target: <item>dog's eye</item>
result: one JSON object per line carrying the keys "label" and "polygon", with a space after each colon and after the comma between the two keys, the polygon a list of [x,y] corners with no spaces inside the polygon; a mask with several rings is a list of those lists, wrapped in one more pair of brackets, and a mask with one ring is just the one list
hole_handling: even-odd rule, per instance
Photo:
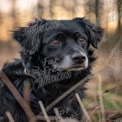
{"label": "dog's eye", "polygon": [[80,39],[79,37],[78,42],[82,44],[85,43],[85,39],[81,38]]}
{"label": "dog's eye", "polygon": [[55,41],[50,42],[55,45],[59,45],[61,42],[57,40],[53,40]]}
{"label": "dog's eye", "polygon": [[51,45],[58,47],[61,46],[61,41],[55,40],[54,39],[51,43]]}
{"label": "dog's eye", "polygon": [[75,38],[77,39],[78,43],[83,44],[84,44],[86,40],[77,32],[75,34]]}

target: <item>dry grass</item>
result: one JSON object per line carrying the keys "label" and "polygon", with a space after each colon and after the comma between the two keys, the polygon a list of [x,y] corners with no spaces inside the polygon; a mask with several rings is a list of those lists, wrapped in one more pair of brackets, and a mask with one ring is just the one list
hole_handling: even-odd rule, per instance
{"label": "dry grass", "polygon": [[[104,53],[99,52],[99,57],[93,70],[94,76],[91,80],[91,81],[87,83],[88,90],[86,92],[86,97],[82,102],[80,99],[78,95],[78,93],[76,96],[80,105],[82,110],[83,110],[84,115],[83,119],[84,118],[82,122],[121,122],[122,120],[122,89],[121,91],[122,85],[122,50],[118,49],[116,46],[116,52],[117,50],[119,51],[120,50],[120,54],[118,53],[112,53],[111,50],[103,50]],[[46,110],[43,106],[43,104],[39,102],[40,108],[41,109],[43,109],[43,115],[45,116],[39,115],[40,116],[35,116],[31,122],[33,122],[36,120],[46,120],[47,122],[54,121],[55,118],[57,122],[77,122],[77,120],[73,120],[69,118],[65,119],[58,114],[58,112],[54,112],[56,113],[56,116],[48,116],[46,112]],[[11,49],[7,49],[9,48],[5,46],[5,48],[0,48],[1,52],[0,59],[0,67],[2,67],[3,63],[10,60],[14,57],[18,57],[17,48],[12,48],[16,46],[17,45],[13,45]],[[29,104],[27,99],[29,92],[26,90],[30,88],[29,87],[26,83],[25,87],[27,87],[27,89],[25,89],[25,101]],[[6,113],[10,121],[10,122],[14,122],[14,121],[10,113],[8,112]]]}

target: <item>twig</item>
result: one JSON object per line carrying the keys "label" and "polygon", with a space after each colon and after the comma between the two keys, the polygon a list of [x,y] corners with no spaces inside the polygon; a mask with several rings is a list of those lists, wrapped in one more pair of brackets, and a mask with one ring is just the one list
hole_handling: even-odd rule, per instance
{"label": "twig", "polygon": [[93,74],[90,74],[87,76],[82,80],[76,84],[71,88],[65,92],[55,100],[50,104],[46,107],[46,111],[48,111],[58,103],[68,95],[80,86],[84,83],[85,83],[85,81],[89,79],[92,75]]}
{"label": "twig", "polygon": [[60,114],[57,108],[54,108],[54,111],[57,117],[57,118],[56,122],[80,122],[76,120],[74,119],[69,118],[71,117],[67,118],[63,118]]}
{"label": "twig", "polygon": [[56,116],[58,119],[62,118],[57,108],[54,108],[54,113],[55,111]]}
{"label": "twig", "polygon": [[30,84],[27,80],[27,82],[24,82],[23,95],[24,100],[26,101],[29,106],[30,106],[29,97],[30,99],[30,90],[31,92],[30,88]]}
{"label": "twig", "polygon": [[30,119],[35,116],[31,109],[27,103],[20,94],[12,83],[7,76],[3,71],[0,71],[0,76],[2,79],[2,80],[4,83],[8,88],[16,99],[19,104],[23,109],[28,117]]}
{"label": "twig", "polygon": [[7,111],[6,114],[9,120],[9,122],[15,122],[10,112]]}
{"label": "twig", "polygon": [[[93,115],[96,111],[96,110],[100,108],[100,106],[98,106],[91,112],[90,117],[91,119]],[[86,122],[90,121],[88,120],[86,120]]]}
{"label": "twig", "polygon": [[99,122],[102,122],[101,119],[102,121],[101,116],[99,109],[97,109],[98,116],[99,120],[98,118]]}
{"label": "twig", "polygon": [[99,100],[101,108],[102,120],[102,122],[105,122],[105,113],[103,100],[102,91],[102,80],[100,75],[98,75],[98,81],[99,85],[98,86],[98,90]]}
{"label": "twig", "polygon": [[89,122],[91,122],[90,116],[89,115],[82,102],[77,92],[76,94],[75,94],[78,101],[83,112],[87,120],[89,120]]}
{"label": "twig", "polygon": [[47,122],[50,122],[50,120],[44,107],[42,101],[40,101],[38,102],[42,111]]}
{"label": "twig", "polygon": [[57,121],[56,122],[58,121],[59,122],[59,119],[61,121],[63,119],[59,112],[57,108],[54,108],[54,111],[56,115]]}
{"label": "twig", "polygon": [[117,86],[103,91],[103,93],[105,93],[110,92],[110,91],[120,87],[122,87],[122,85],[118,86]]}

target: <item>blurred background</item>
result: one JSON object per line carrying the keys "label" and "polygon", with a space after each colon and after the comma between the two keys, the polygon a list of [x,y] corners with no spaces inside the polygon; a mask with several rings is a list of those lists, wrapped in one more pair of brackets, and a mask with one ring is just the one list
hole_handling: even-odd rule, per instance
{"label": "blurred background", "polygon": [[[19,57],[19,52],[20,48],[17,43],[13,40],[11,35],[13,30],[20,26],[25,26],[35,18],[56,19],[71,19],[75,17],[84,17],[94,23],[104,28],[105,30],[105,35],[102,42],[99,47],[99,50],[95,50],[95,55],[99,57],[94,65],[93,71],[94,77],[87,85],[88,87],[87,94],[88,98],[86,99],[84,103],[88,111],[89,110],[93,110],[98,104],[96,97],[98,93],[99,83],[98,81],[102,81],[102,92],[108,90],[104,95],[104,108],[107,116],[112,113],[113,115],[113,111],[121,113],[122,111],[122,89],[121,91],[122,85],[122,0],[0,0],[0,68],[2,68],[3,64],[6,62],[12,61],[15,58]],[[96,104],[92,104],[93,99]]]}

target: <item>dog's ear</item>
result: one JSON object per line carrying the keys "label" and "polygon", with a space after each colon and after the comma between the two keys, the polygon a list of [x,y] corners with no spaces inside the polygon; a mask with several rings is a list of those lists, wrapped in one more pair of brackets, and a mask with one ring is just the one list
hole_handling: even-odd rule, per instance
{"label": "dog's ear", "polygon": [[21,45],[22,49],[23,49],[30,53],[31,54],[35,53],[40,47],[41,43],[41,32],[43,32],[43,26],[46,21],[47,20],[35,20],[35,21],[30,23],[28,26],[29,27],[22,27],[18,29],[15,31],[14,30],[13,38]]}
{"label": "dog's ear", "polygon": [[101,41],[104,34],[104,30],[100,27],[93,24],[87,20],[83,18],[77,18],[73,19],[73,21],[77,22],[80,26],[84,28],[85,31],[88,36],[88,39],[92,46],[96,48],[98,48],[98,43]]}

